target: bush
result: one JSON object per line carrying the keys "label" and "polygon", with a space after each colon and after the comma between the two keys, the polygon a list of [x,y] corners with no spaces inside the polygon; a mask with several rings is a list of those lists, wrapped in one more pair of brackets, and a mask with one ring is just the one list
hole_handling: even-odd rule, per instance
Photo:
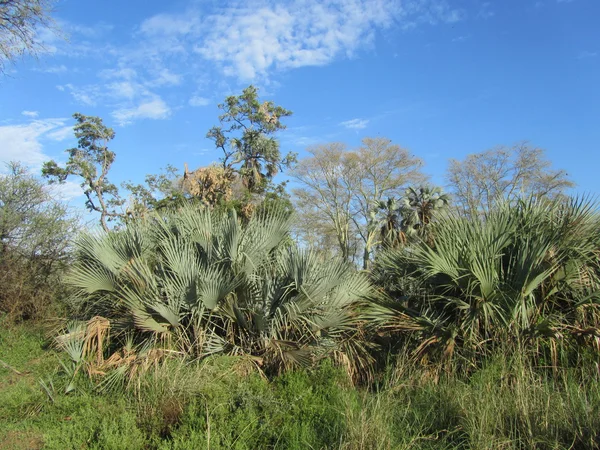
{"label": "bush", "polygon": [[432,228],[433,242],[421,242],[409,248],[387,252],[379,257],[376,278],[396,292],[389,327],[411,332],[418,356],[443,362],[462,361],[466,366],[476,363],[500,344],[511,343],[538,360],[554,366],[567,362],[576,365],[581,363],[588,349],[598,352],[597,337],[600,333],[600,266],[597,255],[600,245],[600,220],[595,203],[580,199],[550,201],[523,200],[514,204],[505,203],[492,210],[483,218],[467,218],[450,214],[439,219]]}
{"label": "bush", "polygon": [[[296,249],[289,241],[290,218],[286,212],[255,215],[244,225],[231,210],[229,214],[187,206],[176,211],[150,217],[145,221],[132,222],[123,230],[108,233],[83,235],[77,245],[76,260],[67,278],[74,291],[72,304],[80,311],[80,317],[89,321],[101,315],[111,323],[112,350],[133,341],[138,347],[155,347],[175,349],[189,356],[202,357],[215,354],[248,355],[270,375],[294,367],[309,366],[321,358],[334,354],[353,368],[367,366],[369,358],[360,330],[365,318],[361,308],[373,290],[367,278],[342,261],[321,261],[313,252]],[[81,338],[81,333],[71,332],[62,341],[70,341],[72,337]]]}
{"label": "bush", "polygon": [[13,320],[32,319],[44,316],[54,305],[54,301],[63,288],[59,277],[65,267],[68,257],[68,246],[75,229],[75,221],[68,217],[66,206],[55,200],[41,181],[28,173],[24,167],[16,163],[8,164],[9,173],[5,175],[0,175],[0,284],[2,288],[0,292],[0,311],[9,315]]}

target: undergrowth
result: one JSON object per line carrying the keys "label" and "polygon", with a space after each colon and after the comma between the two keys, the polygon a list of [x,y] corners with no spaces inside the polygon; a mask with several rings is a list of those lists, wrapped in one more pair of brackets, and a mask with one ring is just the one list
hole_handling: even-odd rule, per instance
{"label": "undergrowth", "polygon": [[47,347],[43,334],[30,324],[0,327],[0,415],[0,449],[42,448],[49,449],[190,449],[378,449],[519,449],[600,448],[600,383],[595,366],[549,371],[529,366],[516,354],[497,354],[473,374],[444,373],[435,375],[402,357],[391,363],[381,380],[369,387],[354,387],[343,371],[326,361],[316,369],[293,371],[267,381],[250,360],[231,357],[218,357],[200,362],[170,361],[159,365],[125,387],[100,392],[91,384],[82,384],[68,394],[63,393],[68,380],[57,369],[59,356]]}

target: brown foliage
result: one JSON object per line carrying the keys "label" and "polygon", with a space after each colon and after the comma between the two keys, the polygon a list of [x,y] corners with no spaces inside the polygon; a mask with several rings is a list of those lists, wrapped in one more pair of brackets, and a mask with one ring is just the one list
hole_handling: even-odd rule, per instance
{"label": "brown foliage", "polygon": [[187,172],[187,166],[184,174],[183,189],[189,194],[195,197],[208,206],[215,206],[221,201],[228,201],[232,195],[232,186],[235,176],[231,170],[218,166],[214,166],[203,167],[191,172]]}

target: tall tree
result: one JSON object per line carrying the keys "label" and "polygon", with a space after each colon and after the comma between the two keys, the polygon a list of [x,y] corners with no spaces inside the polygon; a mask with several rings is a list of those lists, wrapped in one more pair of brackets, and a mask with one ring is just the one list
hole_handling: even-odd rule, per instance
{"label": "tall tree", "polygon": [[350,251],[362,248],[362,267],[368,268],[372,253],[380,238],[379,225],[376,218],[379,203],[385,198],[399,195],[408,183],[423,179],[420,169],[422,161],[412,155],[406,150],[384,138],[365,138],[359,148],[349,152],[343,144],[336,143],[315,147],[309,150],[311,157],[301,160],[293,173],[302,186],[294,191],[298,200],[300,210],[319,210],[337,236],[342,256],[350,260],[355,255]]}
{"label": "tall tree", "polygon": [[308,152],[311,156],[300,161],[292,173],[302,187],[292,190],[295,196],[298,209],[314,218],[309,225],[308,233],[313,233],[318,227],[322,230],[331,230],[334,234],[337,241],[340,253],[344,260],[350,260],[352,255],[353,239],[352,205],[353,195],[357,188],[354,167],[347,163],[347,151],[344,143],[331,143],[308,148]]}
{"label": "tall tree", "polygon": [[420,170],[423,164],[422,160],[410,154],[408,150],[392,143],[388,138],[364,138],[360,147],[348,156],[348,163],[354,166],[356,182],[356,190],[353,194],[353,213],[352,218],[363,245],[363,269],[367,269],[371,259],[371,255],[380,235],[377,224],[376,215],[379,202],[387,197],[399,195],[408,184],[423,180],[424,177]]}
{"label": "tall tree", "polygon": [[117,186],[111,183],[108,178],[108,173],[114,161],[116,155],[108,147],[108,143],[114,138],[115,134],[113,130],[105,126],[101,118],[92,116],[87,116],[77,113],[73,115],[77,122],[74,128],[75,136],[78,140],[78,147],[65,150],[70,155],[65,167],[60,167],[54,160],[45,162],[41,173],[53,183],[66,181],[68,177],[73,175],[81,178],[81,186],[87,199],[86,206],[90,211],[100,212],[100,221],[104,230],[109,230],[107,221],[121,218],[122,214],[117,212],[116,208],[123,205],[124,201],[119,195]]}
{"label": "tall tree", "polygon": [[451,159],[447,177],[454,198],[454,202],[461,211],[468,215],[476,215],[489,210],[493,206],[500,200],[513,200],[520,196],[547,197],[551,198],[574,186],[564,170],[553,170],[551,162],[546,158],[544,150],[526,143],[520,143],[510,147],[500,146],[481,153],[468,155],[463,161]]}
{"label": "tall tree", "polygon": [[228,96],[224,103],[217,106],[224,112],[219,117],[220,125],[211,128],[206,136],[215,142],[215,146],[223,152],[222,164],[225,169],[238,172],[248,190],[252,193],[262,193],[271,179],[281,170],[288,167],[295,161],[294,153],[288,153],[284,158],[281,154],[279,141],[275,137],[276,132],[285,128],[280,119],[291,115],[292,112],[274,104],[270,101],[260,102],[258,98],[258,89],[252,85],[243,90],[240,96]]}
{"label": "tall tree", "polygon": [[54,30],[54,23],[50,16],[54,0],[0,0],[0,73],[4,72],[7,64],[15,61],[18,57],[28,54],[36,56],[44,47],[39,37],[39,29],[46,29]]}

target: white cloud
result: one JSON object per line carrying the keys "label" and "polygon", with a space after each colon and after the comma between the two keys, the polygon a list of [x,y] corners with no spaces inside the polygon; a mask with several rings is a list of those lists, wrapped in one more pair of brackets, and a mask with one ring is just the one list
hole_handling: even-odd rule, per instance
{"label": "white cloud", "polygon": [[69,201],[70,200],[81,196],[84,194],[82,189],[79,183],[72,181],[68,180],[62,183],[49,185],[47,188],[53,195],[57,200]]}
{"label": "white cloud", "polygon": [[199,23],[197,17],[188,15],[180,15],[158,14],[144,21],[140,27],[140,32],[146,35],[168,35],[189,34]]}
{"label": "white cloud", "polygon": [[73,137],[74,130],[72,126],[66,126],[59,128],[48,133],[47,133],[46,137],[54,141],[63,141]]}
{"label": "white cloud", "polygon": [[31,111],[25,110],[20,113],[23,115],[29,117],[34,118],[38,117],[39,113],[36,111]]}
{"label": "white cloud", "polygon": [[398,0],[296,0],[284,5],[273,1],[254,2],[247,6],[241,3],[209,16],[203,24],[202,30],[208,30],[200,36],[195,51],[207,60],[218,64],[226,75],[248,80],[267,75],[269,70],[324,65],[338,58],[353,56],[356,51],[372,44],[376,31],[397,24],[404,28],[409,28],[422,24],[451,23],[461,20],[464,14],[459,10],[450,8],[445,0],[419,0],[403,3]]}
{"label": "white cloud", "polygon": [[164,119],[170,116],[171,111],[167,104],[161,99],[158,97],[153,99],[144,101],[140,104],[131,108],[123,108],[113,111],[112,115],[122,126],[130,123],[137,119]]}
{"label": "white cloud", "polygon": [[100,72],[100,78],[110,79],[121,78],[128,80],[133,79],[137,77],[137,71],[131,68],[119,68],[117,69],[106,69]]}
{"label": "white cloud", "polygon": [[42,163],[50,159],[50,157],[44,153],[41,140],[48,138],[51,131],[55,131],[63,127],[67,119],[46,119],[42,120],[35,120],[27,124],[0,126],[0,142],[2,142],[2,146],[0,146],[0,162],[18,161],[34,168],[41,168]]}
{"label": "white cloud", "polygon": [[74,99],[80,103],[89,106],[96,106],[98,97],[101,93],[98,86],[91,85],[78,87],[70,83],[62,86],[57,86],[57,88],[63,92],[66,88],[70,92]]}
{"label": "white cloud", "polygon": [[172,72],[166,68],[159,71],[158,76],[153,80],[148,83],[149,85],[154,86],[176,86],[181,84],[182,80],[181,76]]}
{"label": "white cloud", "polygon": [[353,119],[341,122],[339,125],[343,126],[349,129],[357,130],[366,128],[367,124],[368,126],[369,120],[367,119],[362,119],[356,118],[354,119]]}
{"label": "white cloud", "polygon": [[484,19],[488,19],[494,16],[495,16],[495,12],[492,10],[492,6],[490,2],[485,2],[480,5],[479,12],[477,13],[477,17]]}
{"label": "white cloud", "polygon": [[90,39],[96,39],[101,37],[109,33],[114,29],[113,25],[102,22],[97,23],[93,26],[88,26],[66,22],[63,22],[62,27],[67,33],[77,35]]}
{"label": "white cloud", "polygon": [[[113,110],[113,115],[124,124],[139,118],[166,118],[171,110],[160,98],[165,88],[196,80],[198,92],[206,92],[206,83],[221,86],[230,82],[225,77],[215,78],[207,74],[207,67],[215,67],[220,73],[244,82],[257,79],[266,83],[274,72],[309,66],[326,65],[338,59],[354,57],[358,52],[372,46],[378,31],[392,27],[401,30],[427,25],[457,22],[465,17],[464,12],[450,5],[451,0],[291,0],[285,3],[274,0],[232,0],[224,6],[219,2],[191,2],[187,10],[171,14],[159,14],[144,20],[134,32],[131,41],[118,47],[97,38],[111,30],[111,25],[101,24],[99,35],[89,28],[68,24],[68,30],[90,40],[81,39],[68,47],[57,44],[59,54],[75,57],[92,57],[107,64],[88,85],[63,84],[57,88],[69,92],[78,103],[90,106],[104,106]],[[210,101],[198,94],[187,101],[192,106],[204,106]],[[198,81],[204,74],[209,80]]]}
{"label": "white cloud", "polygon": [[106,84],[103,91],[105,96],[110,97],[116,99],[133,99],[138,96],[145,93],[145,88],[137,83],[129,81],[118,81]]}
{"label": "white cloud", "polygon": [[194,95],[189,101],[190,106],[197,107],[203,106],[207,106],[211,104],[211,100],[207,98],[200,96]]}

